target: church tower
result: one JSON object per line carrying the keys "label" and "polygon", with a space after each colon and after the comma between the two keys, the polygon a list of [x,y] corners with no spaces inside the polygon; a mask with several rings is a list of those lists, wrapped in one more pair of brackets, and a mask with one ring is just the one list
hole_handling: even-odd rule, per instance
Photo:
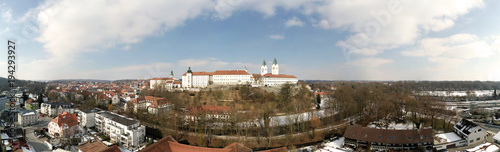
{"label": "church tower", "polygon": [[272,75],[279,75],[279,67],[276,59],[275,57],[273,62],[272,69]]}
{"label": "church tower", "polygon": [[170,78],[173,78],[174,76],[173,71],[171,71]]}
{"label": "church tower", "polygon": [[265,60],[264,58],[264,60],[261,67],[261,75],[265,75],[267,72],[267,66]]}

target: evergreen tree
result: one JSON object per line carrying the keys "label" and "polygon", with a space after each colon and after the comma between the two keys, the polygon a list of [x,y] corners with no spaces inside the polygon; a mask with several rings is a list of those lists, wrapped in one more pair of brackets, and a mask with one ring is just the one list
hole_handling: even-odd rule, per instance
{"label": "evergreen tree", "polygon": [[316,99],[316,105],[317,103],[316,109],[320,109],[321,99],[320,93],[319,95],[318,93]]}
{"label": "evergreen tree", "polygon": [[44,94],[40,93],[37,98],[37,101],[39,105],[39,109],[40,108],[42,103],[44,103],[43,99],[43,95]]}

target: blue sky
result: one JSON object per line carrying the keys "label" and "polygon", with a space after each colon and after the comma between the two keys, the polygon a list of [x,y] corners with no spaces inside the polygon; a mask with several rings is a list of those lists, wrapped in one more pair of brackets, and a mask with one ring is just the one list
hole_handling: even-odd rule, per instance
{"label": "blue sky", "polygon": [[[174,1],[154,0],[143,1],[103,0],[74,1],[68,0],[5,0],[0,3],[0,40],[15,39],[18,43],[17,77],[21,79],[41,80],[64,79],[106,79],[111,80],[133,78],[142,79],[167,76],[172,69],[178,79],[191,66],[194,71],[208,71],[228,69],[242,69],[246,66],[251,73],[259,73],[263,58],[270,64],[275,56],[280,64],[281,73],[296,75],[300,79],[346,80],[486,80],[500,81],[500,15],[500,2],[492,0],[466,0],[462,1],[444,0],[436,2],[429,0],[414,1],[408,0],[399,1],[387,0],[378,1],[358,0],[193,0]],[[7,77],[6,60],[0,62],[0,76]],[[7,53],[3,53],[0,57],[6,59]]]}

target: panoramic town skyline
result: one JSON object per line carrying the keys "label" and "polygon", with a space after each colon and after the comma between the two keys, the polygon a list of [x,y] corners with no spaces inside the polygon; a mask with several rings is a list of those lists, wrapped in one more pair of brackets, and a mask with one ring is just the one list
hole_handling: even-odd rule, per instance
{"label": "panoramic town skyline", "polygon": [[[299,80],[467,80],[500,81],[500,15],[500,2],[491,0],[445,1],[366,1],[306,0],[291,1],[281,0],[272,1],[258,0],[241,1],[227,0],[158,1],[121,1],[17,0],[0,1],[0,37],[5,41],[10,39],[18,41],[16,70],[18,79],[39,80],[74,79],[103,79],[107,80],[130,79],[149,79],[155,77],[168,77],[171,70],[178,79],[190,66],[193,71],[240,70],[246,67],[249,73],[260,73],[260,67],[264,58],[269,66],[275,57],[280,65],[280,72],[297,76]],[[7,77],[7,59],[0,62],[0,77]],[[5,59],[7,55],[6,50],[0,57]]]}

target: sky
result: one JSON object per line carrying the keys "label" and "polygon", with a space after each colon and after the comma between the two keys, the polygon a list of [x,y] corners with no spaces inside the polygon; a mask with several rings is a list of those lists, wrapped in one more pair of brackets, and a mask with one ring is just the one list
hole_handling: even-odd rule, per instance
{"label": "sky", "polygon": [[7,40],[16,40],[16,78],[33,80],[80,79],[103,79],[107,80],[130,79],[149,79],[155,77],[168,77],[172,71],[177,79],[190,68],[195,71],[233,70],[247,68],[250,73],[259,73],[264,59],[270,67],[274,58],[278,61],[281,73],[295,75],[301,80],[463,80],[500,81],[500,14],[500,1],[492,0],[376,0],[178,0],[147,0],[141,1],[119,0],[1,0],[0,5],[0,35],[5,53],[0,53],[0,73],[0,77],[7,77]]}

